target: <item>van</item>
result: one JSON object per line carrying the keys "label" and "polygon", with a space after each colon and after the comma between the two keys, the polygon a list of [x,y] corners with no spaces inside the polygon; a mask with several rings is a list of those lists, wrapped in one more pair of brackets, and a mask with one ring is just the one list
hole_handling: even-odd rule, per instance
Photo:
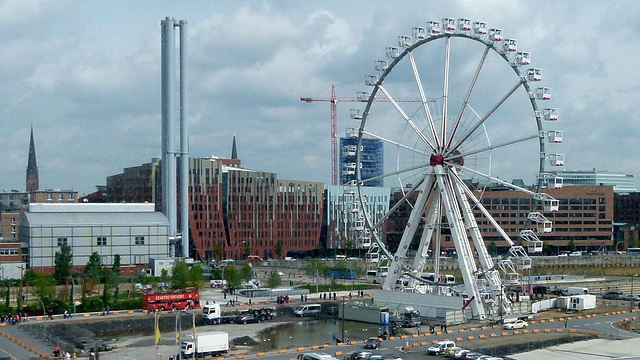
{"label": "van", "polygon": [[566,292],[568,296],[569,295],[584,295],[589,294],[589,292],[588,288],[580,287],[568,287]]}
{"label": "van", "polygon": [[306,354],[301,354],[297,356],[297,360],[337,360],[336,358],[328,354],[324,353],[304,353]]}
{"label": "van", "polygon": [[295,310],[294,311],[294,315],[298,317],[315,316],[320,314],[321,312],[321,305],[319,304],[310,304],[306,305],[302,305],[300,306]]}

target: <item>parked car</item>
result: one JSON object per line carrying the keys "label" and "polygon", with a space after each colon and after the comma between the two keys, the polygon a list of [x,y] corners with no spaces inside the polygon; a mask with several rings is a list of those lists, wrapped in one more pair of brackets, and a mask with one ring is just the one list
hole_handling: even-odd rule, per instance
{"label": "parked car", "polygon": [[373,349],[378,350],[381,344],[381,342],[379,338],[377,337],[372,337],[368,338],[364,346],[365,349]]}
{"label": "parked car", "polygon": [[624,294],[620,291],[609,291],[602,295],[602,299],[607,299],[616,300],[620,299],[623,295]]}
{"label": "parked car", "polygon": [[367,351],[361,351],[359,352],[355,352],[351,354],[350,359],[353,360],[367,360],[373,355],[371,352]]}
{"label": "parked car", "polygon": [[573,257],[582,256],[582,252],[578,251],[573,251],[575,252],[571,252],[568,256]]}
{"label": "parked car", "polygon": [[456,346],[455,342],[451,341],[441,341],[427,349],[427,354],[430,355],[440,355],[444,353],[448,348],[451,348]]}
{"label": "parked car", "polygon": [[632,295],[630,294],[628,295],[624,295],[619,298],[620,300],[629,301],[640,301],[640,295],[636,294]]}
{"label": "parked car", "polygon": [[543,294],[541,295],[547,294],[549,290],[548,286],[537,285],[539,286],[533,286],[533,293],[536,294]]}
{"label": "parked car", "polygon": [[263,320],[259,317],[257,317],[253,315],[244,315],[246,316],[242,316],[236,319],[236,323],[240,324],[257,323],[261,322]]}
{"label": "parked car", "polygon": [[552,295],[563,296],[567,295],[566,290],[564,289],[555,289],[548,292]]}
{"label": "parked car", "polygon": [[457,346],[453,347],[452,347],[445,350],[443,354],[446,357],[451,357],[453,353],[454,353],[457,351],[462,350],[462,348]]}
{"label": "parked car", "polygon": [[460,349],[450,354],[450,356],[449,357],[453,359],[462,359],[462,357],[467,353],[471,351],[467,349]]}
{"label": "parked car", "polygon": [[526,321],[522,320],[514,320],[516,321],[506,323],[503,325],[503,329],[511,330],[525,328],[529,325],[528,324]]}
{"label": "parked car", "polygon": [[464,360],[476,360],[482,356],[484,356],[484,354],[476,352],[468,352],[464,354],[462,358]]}

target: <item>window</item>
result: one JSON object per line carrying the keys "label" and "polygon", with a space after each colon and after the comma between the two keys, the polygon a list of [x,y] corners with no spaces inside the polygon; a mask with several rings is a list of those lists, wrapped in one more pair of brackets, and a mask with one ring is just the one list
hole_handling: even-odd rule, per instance
{"label": "window", "polygon": [[74,193],[69,193],[68,196],[68,201],[73,202],[75,197]]}
{"label": "window", "polygon": [[107,238],[105,237],[97,237],[97,246],[106,246],[107,244]]}
{"label": "window", "polygon": [[63,238],[57,238],[57,245],[60,246],[64,245],[68,245],[67,240],[67,238],[65,237]]}
{"label": "window", "polygon": [[136,236],[135,239],[135,245],[144,245],[144,236]]}
{"label": "window", "polygon": [[52,202],[53,196],[53,194],[51,193],[47,193],[47,202]]}
{"label": "window", "polygon": [[59,201],[63,201],[64,197],[63,193],[58,193],[58,199]]}

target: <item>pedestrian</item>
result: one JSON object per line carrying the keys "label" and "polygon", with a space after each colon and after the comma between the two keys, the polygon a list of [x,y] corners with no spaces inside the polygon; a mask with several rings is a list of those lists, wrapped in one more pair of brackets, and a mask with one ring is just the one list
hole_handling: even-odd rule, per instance
{"label": "pedestrian", "polygon": [[564,328],[566,329],[568,325],[567,323],[567,319],[565,317],[564,324]]}
{"label": "pedestrian", "polygon": [[417,334],[420,335],[420,331],[421,329],[419,324],[416,324],[416,326]]}

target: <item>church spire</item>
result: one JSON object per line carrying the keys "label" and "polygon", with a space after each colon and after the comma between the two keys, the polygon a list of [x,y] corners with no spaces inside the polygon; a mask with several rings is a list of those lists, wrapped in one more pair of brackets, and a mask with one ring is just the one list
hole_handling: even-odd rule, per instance
{"label": "church spire", "polygon": [[231,159],[238,159],[236,143],[236,138],[234,133],[233,138],[232,150]]}
{"label": "church spire", "polygon": [[31,128],[30,142],[28,159],[28,163],[26,171],[26,191],[28,192],[35,191],[39,189],[39,179],[37,163],[36,158],[35,144],[33,130],[33,125]]}

